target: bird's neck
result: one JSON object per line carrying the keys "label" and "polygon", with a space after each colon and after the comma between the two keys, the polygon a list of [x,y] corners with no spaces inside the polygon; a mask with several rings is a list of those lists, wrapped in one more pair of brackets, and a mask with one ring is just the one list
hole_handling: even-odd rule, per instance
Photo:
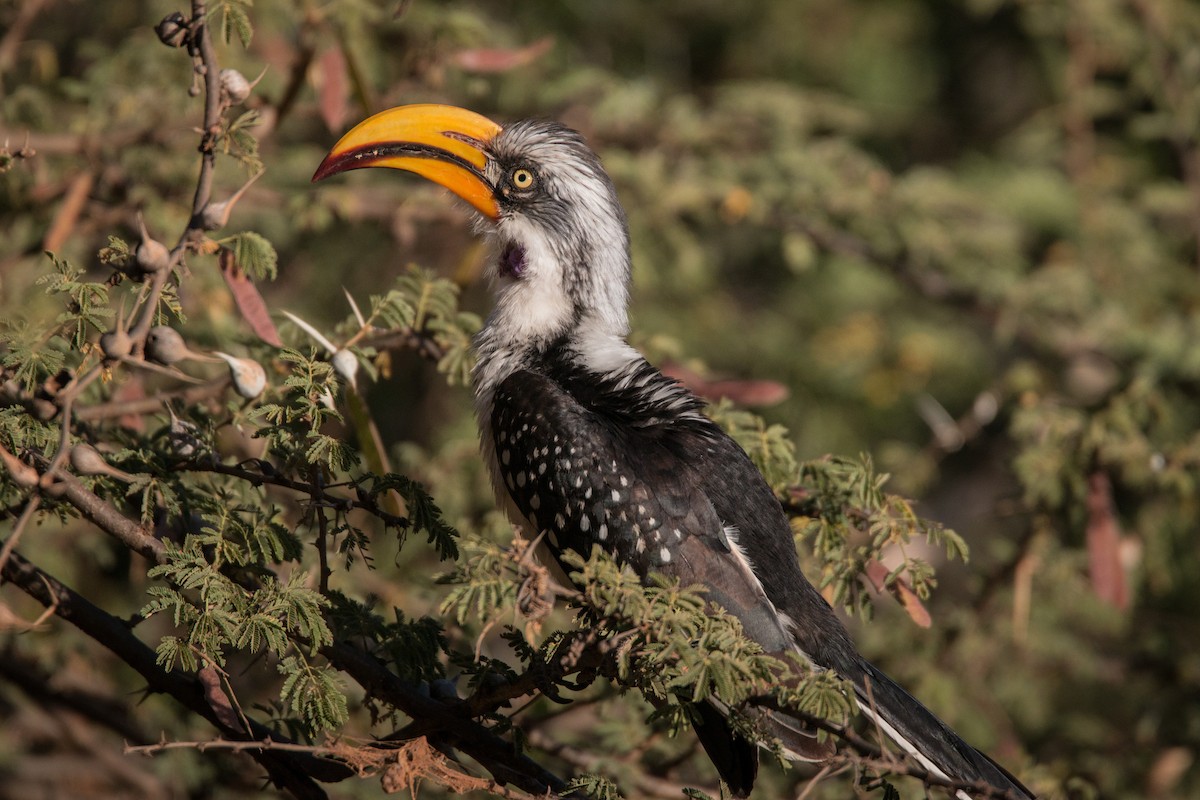
{"label": "bird's neck", "polygon": [[533,366],[541,354],[565,344],[589,371],[605,373],[619,369],[641,357],[625,340],[629,330],[627,309],[630,269],[628,235],[619,213],[602,223],[597,219],[586,234],[579,230],[575,236],[552,237],[522,221],[509,221],[498,233],[500,253],[491,278],[496,303],[476,341],[477,361],[474,378],[477,397],[485,397],[512,372]]}
{"label": "bird's neck", "polygon": [[578,316],[573,308],[561,306],[551,298],[541,306],[511,305],[500,295],[494,310],[476,340],[477,359],[473,377],[477,397],[483,400],[490,396],[495,387],[512,373],[525,369],[544,371],[548,362],[562,358],[565,352],[580,367],[596,375],[616,374],[643,360],[641,354],[626,342],[627,328],[622,314],[620,320],[588,312]]}

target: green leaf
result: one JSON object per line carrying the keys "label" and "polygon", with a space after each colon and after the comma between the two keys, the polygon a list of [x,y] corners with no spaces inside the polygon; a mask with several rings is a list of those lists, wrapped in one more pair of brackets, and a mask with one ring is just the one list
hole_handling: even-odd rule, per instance
{"label": "green leaf", "polygon": [[574,778],[567,783],[564,794],[569,794],[577,792],[595,800],[622,800],[622,796],[614,782],[610,779],[600,775],[589,773],[585,773]]}
{"label": "green leaf", "polygon": [[272,244],[264,237],[254,231],[243,231],[219,241],[233,251],[238,266],[253,280],[274,280],[277,276],[278,255]]}
{"label": "green leaf", "polygon": [[397,491],[403,498],[408,510],[408,518],[413,531],[426,534],[429,543],[434,546],[442,560],[458,559],[459,552],[457,544],[458,532],[445,521],[440,508],[422,485],[406,476],[394,473],[388,473],[382,476],[370,476],[361,486],[372,500],[377,500],[382,493],[391,490]]}
{"label": "green leaf", "polygon": [[283,703],[301,719],[310,733],[339,727],[345,723],[348,717],[347,699],[340,687],[340,680],[336,671],[326,666],[316,666],[299,657],[289,656],[280,662],[278,669],[285,677],[280,696]]}
{"label": "green leaf", "polygon": [[209,16],[220,13],[221,17],[220,33],[222,39],[226,44],[230,43],[235,32],[244,48],[249,46],[253,34],[253,30],[247,10],[253,6],[253,0],[216,0],[215,4],[210,9]]}

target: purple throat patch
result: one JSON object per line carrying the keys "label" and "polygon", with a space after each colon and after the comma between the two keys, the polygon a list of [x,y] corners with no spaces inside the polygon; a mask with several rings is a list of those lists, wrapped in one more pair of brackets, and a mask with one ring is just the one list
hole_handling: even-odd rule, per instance
{"label": "purple throat patch", "polygon": [[499,268],[501,275],[513,278],[521,278],[526,268],[526,251],[521,245],[511,242],[506,244],[500,257]]}

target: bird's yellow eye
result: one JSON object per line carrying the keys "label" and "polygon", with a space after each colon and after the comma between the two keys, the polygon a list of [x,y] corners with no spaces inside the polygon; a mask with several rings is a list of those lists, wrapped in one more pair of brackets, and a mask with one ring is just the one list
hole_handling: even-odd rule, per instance
{"label": "bird's yellow eye", "polygon": [[513,171],[510,175],[510,181],[513,186],[520,190],[528,190],[534,185],[535,179],[533,172],[527,169],[519,168]]}

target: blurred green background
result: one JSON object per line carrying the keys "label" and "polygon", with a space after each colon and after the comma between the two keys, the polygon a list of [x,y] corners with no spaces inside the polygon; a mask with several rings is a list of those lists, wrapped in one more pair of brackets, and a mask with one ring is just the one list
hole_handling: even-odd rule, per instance
{"label": "blurred green background", "polygon": [[[635,261],[634,340],[657,363],[690,372],[791,431],[800,458],[867,453],[923,514],[953,526],[972,544],[972,561],[943,568],[930,631],[917,628],[895,605],[880,608],[881,624],[855,626],[864,650],[974,742],[1052,797],[1200,797],[1200,610],[1197,483],[1200,458],[1200,5],[1184,0],[848,0],[480,1],[259,0],[247,8],[256,29],[250,46],[221,45],[222,63],[262,79],[246,107],[258,110],[258,154],[267,171],[238,207],[233,227],[261,232],[279,250],[279,278],[259,286],[272,310],[289,309],[325,330],[349,317],[342,287],[359,299],[384,291],[414,262],[460,284],[465,308],[485,315],[484,259],[465,210],[435,188],[400,173],[357,172],[314,187],[308,178],[337,135],[369,113],[406,102],[450,102],[503,120],[553,116],[581,130],[602,156],[630,216]],[[136,209],[166,241],[185,226],[190,208],[200,104],[188,97],[189,59],[159,43],[152,28],[173,3],[2,0],[0,25],[0,319],[34,321],[59,313],[35,281],[47,271],[46,248],[106,277],[95,255],[111,233],[133,240]],[[469,394],[410,353],[395,352],[367,397],[392,458],[428,485],[453,524],[479,528],[492,505],[477,463]],[[253,340],[213,266],[196,258],[182,294],[193,341],[202,346]],[[381,580],[369,589],[417,615],[436,607],[437,589]],[[0,732],[0,767],[18,787],[35,786],[15,733]],[[116,592],[120,570],[93,570],[83,556],[58,568],[99,593]],[[217,196],[232,193],[251,171],[230,158],[219,163]],[[0,683],[0,718],[21,706]],[[27,139],[38,155],[9,160]]]}

